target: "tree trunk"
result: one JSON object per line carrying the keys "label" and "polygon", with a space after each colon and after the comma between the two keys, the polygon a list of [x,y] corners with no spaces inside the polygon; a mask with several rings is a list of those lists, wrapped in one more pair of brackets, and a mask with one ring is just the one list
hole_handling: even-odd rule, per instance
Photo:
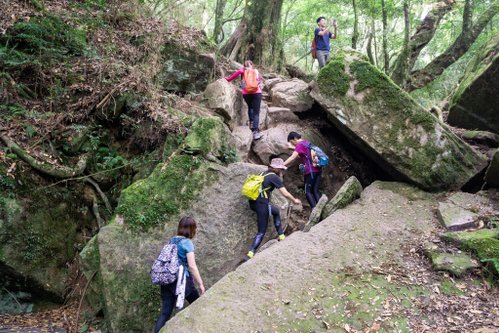
{"label": "tree trunk", "polygon": [[466,0],[463,16],[463,22],[462,31],[453,44],[443,53],[437,57],[422,69],[415,71],[411,74],[411,80],[408,89],[411,90],[417,89],[425,86],[431,82],[443,72],[448,67],[465,54],[486,26],[499,11],[499,1],[495,1],[491,5],[479,18],[475,24],[473,24],[473,0]]}
{"label": "tree trunk", "polygon": [[221,50],[222,54],[226,55],[232,59],[240,62],[249,59],[261,66],[271,68],[277,64],[281,55],[278,39],[280,27],[280,19],[283,0],[264,0],[254,1],[246,0],[244,15],[239,25]]}
{"label": "tree trunk", "polygon": [[383,37],[382,40],[383,53],[384,63],[384,69],[385,73],[388,73],[389,69],[389,58],[387,40],[387,11],[386,7],[385,0],[381,0],[382,12]]}
{"label": "tree trunk", "polygon": [[352,48],[355,49],[356,49],[359,36],[358,22],[358,18],[357,5],[356,0],[352,0],[352,2],[354,13],[354,23],[352,39]]}
{"label": "tree trunk", "polygon": [[[422,49],[430,42],[433,37],[435,32],[438,27],[441,20],[455,5],[455,0],[441,0],[436,4],[419,25],[414,35],[408,40],[407,49],[403,49],[396,61],[396,65],[392,74],[392,79],[398,84],[403,87],[405,87],[405,83]],[[404,0],[404,14],[406,22],[406,29],[408,29],[407,23],[408,17],[406,17],[406,6],[408,16],[408,0]]]}
{"label": "tree trunk", "polygon": [[223,26],[223,20],[224,12],[227,1],[228,0],[217,0],[216,4],[215,15],[215,21],[214,26],[213,37],[216,43],[218,44],[222,42],[223,38],[222,30]]}

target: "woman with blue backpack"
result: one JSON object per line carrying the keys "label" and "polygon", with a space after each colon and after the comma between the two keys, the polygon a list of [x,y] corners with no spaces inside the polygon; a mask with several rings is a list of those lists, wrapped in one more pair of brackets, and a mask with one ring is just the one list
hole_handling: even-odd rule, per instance
{"label": "woman with blue backpack", "polygon": [[296,132],[289,132],[287,140],[294,148],[294,151],[290,157],[284,161],[284,165],[287,166],[291,164],[297,157],[300,157],[302,164],[300,168],[304,175],[304,188],[307,201],[312,209],[316,206],[321,196],[319,189],[321,180],[322,170],[319,161],[319,157],[314,149],[310,149],[313,147],[318,150],[318,148],[314,146],[308,141],[302,138],[300,134]]}
{"label": "woman with blue backpack", "polygon": [[[161,290],[162,307],[160,315],[155,326],[154,333],[158,333],[170,317],[174,307],[178,301],[178,297],[184,297],[190,303],[194,302],[199,296],[205,292],[205,288],[197,266],[194,253],[195,249],[192,240],[196,234],[197,226],[196,222],[192,217],[186,216],[179,221],[177,235],[170,239],[169,244],[177,244],[178,265],[183,267],[179,271],[180,273],[177,279],[171,283],[160,286]],[[181,296],[177,296],[178,292],[177,282],[178,278],[183,278],[182,274],[185,274],[185,287],[184,292]],[[194,279],[199,287],[199,293],[194,284]]]}

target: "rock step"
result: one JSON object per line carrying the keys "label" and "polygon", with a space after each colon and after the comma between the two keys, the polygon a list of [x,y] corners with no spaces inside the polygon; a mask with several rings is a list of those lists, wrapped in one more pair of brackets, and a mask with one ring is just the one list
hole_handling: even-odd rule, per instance
{"label": "rock step", "polygon": [[299,122],[299,118],[290,109],[285,107],[280,107],[272,106],[268,108],[267,118],[268,116],[268,125],[271,126],[280,123],[292,123]]}

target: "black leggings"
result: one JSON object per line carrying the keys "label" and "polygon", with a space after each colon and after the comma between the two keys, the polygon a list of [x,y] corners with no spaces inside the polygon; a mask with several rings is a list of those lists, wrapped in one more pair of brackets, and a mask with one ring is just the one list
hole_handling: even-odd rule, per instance
{"label": "black leggings", "polygon": [[[159,332],[164,325],[169,319],[175,305],[177,297],[176,294],[176,285],[177,281],[167,285],[160,285],[162,303],[162,307],[161,312],[156,324],[154,331],[155,333]],[[188,276],[186,279],[186,283],[185,298],[190,304],[199,298],[199,294],[196,288],[195,288],[192,276]]]}
{"label": "black leggings", "polygon": [[269,205],[268,200],[260,200],[262,199],[254,201],[249,200],[250,208],[257,213],[257,222],[258,230],[253,242],[251,249],[252,252],[256,252],[257,249],[260,245],[265,235],[267,229],[269,216],[269,207],[273,217],[274,225],[278,234],[279,235],[283,234],[281,223],[280,215],[280,211],[277,207],[273,205]]}
{"label": "black leggings", "polygon": [[316,206],[321,196],[320,192],[319,194],[319,189],[321,178],[322,171],[314,173],[312,173],[308,174],[304,176],[305,190],[305,192],[306,198],[312,209]]}
{"label": "black leggings", "polygon": [[251,130],[255,131],[259,129],[259,120],[260,106],[262,97],[261,93],[256,93],[258,94],[244,94],[243,97],[248,107],[248,115],[251,125]]}

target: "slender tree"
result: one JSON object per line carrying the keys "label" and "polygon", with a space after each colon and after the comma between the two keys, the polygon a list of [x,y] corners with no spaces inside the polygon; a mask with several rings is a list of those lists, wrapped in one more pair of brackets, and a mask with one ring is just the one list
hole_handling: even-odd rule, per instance
{"label": "slender tree", "polygon": [[384,69],[385,73],[388,73],[389,69],[389,56],[388,52],[387,31],[387,13],[386,2],[385,0],[381,0],[382,16],[383,37],[382,40],[383,55],[384,65]]}
{"label": "slender tree", "polygon": [[215,41],[217,44],[221,42],[223,38],[223,31],[222,33],[223,23],[224,13],[225,7],[227,3],[227,0],[217,0],[216,2],[215,15],[215,21],[214,26],[213,37]]}
{"label": "slender tree", "polygon": [[357,44],[359,37],[359,29],[358,24],[359,26],[358,15],[357,0],[352,0],[352,4],[354,13],[354,23],[352,39],[352,48],[355,49],[357,48]]}

